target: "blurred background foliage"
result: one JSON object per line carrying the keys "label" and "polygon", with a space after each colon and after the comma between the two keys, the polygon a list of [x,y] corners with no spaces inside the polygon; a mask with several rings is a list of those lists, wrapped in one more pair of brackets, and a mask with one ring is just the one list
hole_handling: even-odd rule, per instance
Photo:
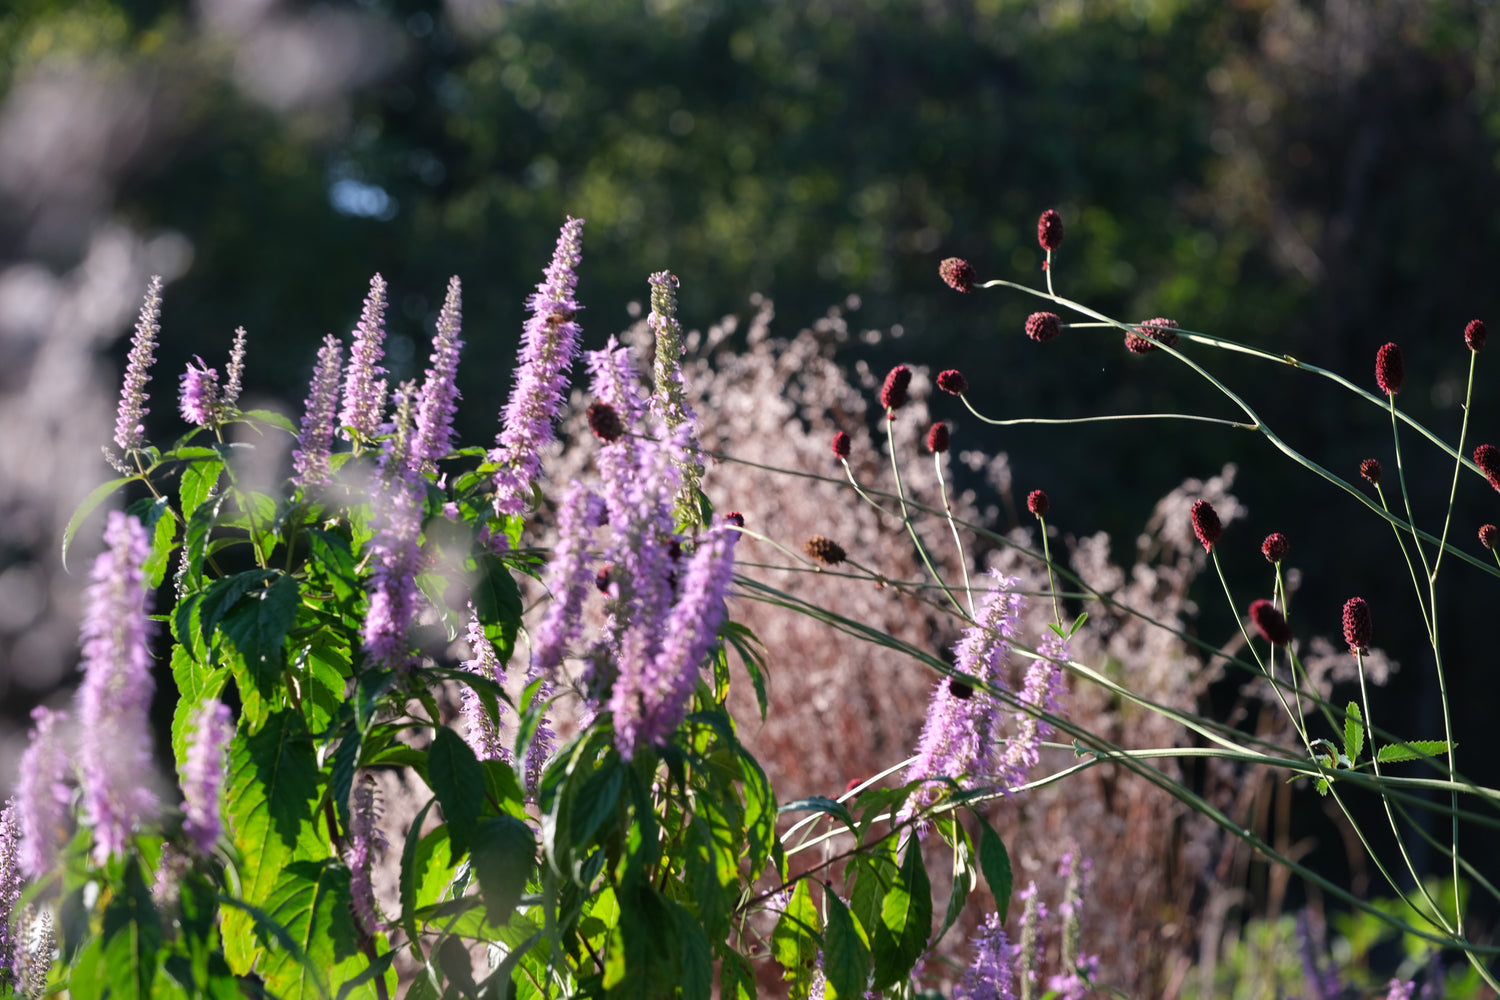
{"label": "blurred background foliage", "polygon": [[[1460,332],[1475,315],[1500,324],[1493,270],[1500,252],[1500,16],[1489,2],[1363,3],[1352,0],[550,0],[385,0],[308,4],[262,0],[9,0],[0,18],[0,399],[3,409],[0,643],[11,754],[28,710],[72,668],[79,578],[57,570],[57,538],[73,502],[108,473],[95,447],[108,439],[116,380],[146,273],[169,275],[153,419],[174,433],[173,376],[194,353],[221,366],[235,325],[251,333],[247,393],[297,412],[321,336],[350,330],[373,272],[391,282],[394,376],[419,374],[447,275],[465,279],[464,440],[489,440],[506,391],[525,302],[566,214],[587,218],[580,296],[590,347],[630,322],[652,270],[678,273],[683,324],[703,328],[761,292],[774,298],[784,329],[808,324],[853,293],[863,302],[852,322],[901,335],[843,347],[847,359],[963,368],[991,416],[1058,416],[1166,410],[1237,415],[1163,356],[1128,356],[1114,334],[1077,330],[1042,348],[1020,332],[1036,301],[1014,293],[957,296],[936,278],[942,256],[968,257],[983,275],[1042,284],[1035,217],[1057,206],[1069,231],[1054,271],[1060,292],[1127,320],[1157,316],[1339,370],[1368,386],[1376,347],[1400,341],[1410,374],[1401,404],[1448,435],[1456,433],[1468,357]],[[1126,547],[1163,492],[1233,461],[1250,518],[1224,543],[1230,577],[1247,601],[1269,585],[1256,547],[1266,531],[1285,530],[1305,579],[1293,615],[1304,634],[1335,635],[1342,599],[1361,592],[1377,612],[1377,640],[1405,665],[1374,711],[1412,738],[1440,734],[1435,687],[1405,575],[1386,529],[1253,436],[1175,423],[989,431],[951,405],[956,443],[1009,451],[1018,490],[1046,487],[1064,532],[1110,531]],[[1386,417],[1294,372],[1196,349],[1291,441],[1349,479],[1368,454],[1394,468]],[[1459,738],[1476,747],[1493,711],[1493,651],[1476,622],[1493,609],[1493,587],[1455,561],[1443,598]],[[1480,522],[1500,519],[1496,495],[1470,477],[1460,487],[1453,538],[1470,551]],[[1410,448],[1408,474],[1428,523],[1440,514],[1452,466]],[[1474,413],[1476,440],[1500,438],[1492,359],[1483,357]],[[1230,612],[1205,593],[1203,633],[1216,640],[1234,629]],[[1473,778],[1500,783],[1493,763],[1462,754]]]}

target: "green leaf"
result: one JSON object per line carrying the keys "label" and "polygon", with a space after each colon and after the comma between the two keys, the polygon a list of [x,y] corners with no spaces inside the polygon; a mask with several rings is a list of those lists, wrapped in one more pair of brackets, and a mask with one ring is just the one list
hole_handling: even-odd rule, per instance
{"label": "green leaf", "polygon": [[812,900],[807,878],[799,878],[783,913],[772,934],[771,949],[773,955],[784,968],[784,977],[798,985],[798,993],[805,995],[812,973],[819,945],[820,923],[818,911]]}
{"label": "green leaf", "polygon": [[143,571],[149,587],[153,590],[161,585],[165,578],[175,546],[176,532],[178,521],[176,514],[170,507],[166,498],[162,497],[155,500],[131,506],[130,511],[134,512],[141,507],[138,516],[144,526],[151,534],[152,540],[149,554],[143,565]]}
{"label": "green leaf", "polygon": [[1364,729],[1363,722],[1358,704],[1352,701],[1347,704],[1344,734],[1344,751],[1351,767],[1356,763],[1363,749],[1364,741]]}
{"label": "green leaf", "polygon": [[341,603],[349,600],[361,589],[355,562],[348,540],[340,535],[317,528],[307,528],[304,533],[308,544],[310,562],[321,569],[336,597]]}
{"label": "green leaf", "polygon": [[224,497],[220,495],[199,505],[188,517],[188,521],[184,534],[184,546],[186,550],[186,582],[193,590],[201,583],[205,558]]}
{"label": "green leaf", "polygon": [[1378,752],[1378,759],[1383,763],[1399,763],[1444,755],[1450,747],[1446,740],[1414,740],[1398,744],[1389,744],[1382,746]]}
{"label": "green leaf", "polygon": [[[367,961],[358,949],[358,932],[353,919],[349,869],[332,859],[294,861],[283,869],[263,907],[269,917],[281,925],[295,942],[307,961],[288,951],[274,951],[262,956],[255,968],[269,990],[287,1000],[327,996],[328,984],[319,970],[326,970],[327,979],[335,983],[346,983],[366,967]],[[375,995],[372,983],[366,994]]]}
{"label": "green leaf", "polygon": [[625,775],[621,760],[616,752],[611,751],[581,784],[571,804],[570,817],[570,839],[575,850],[586,849],[592,842],[595,835],[619,810],[625,782]]}
{"label": "green leaf", "polygon": [[216,579],[201,595],[198,615],[200,635],[205,643],[211,642],[213,633],[224,616],[250,591],[263,585],[278,575],[275,571],[255,569]]}
{"label": "green leaf", "polygon": [[455,857],[460,858],[468,851],[483,804],[484,774],[471,747],[452,730],[446,727],[439,727],[428,755],[427,781],[437,797],[447,823]]}
{"label": "green leaf", "polygon": [[830,888],[825,895],[827,914],[823,968],[830,996],[847,998],[862,997],[866,990],[871,969],[871,962],[868,945],[847,906]]}
{"label": "green leaf", "polygon": [[105,907],[101,929],[103,965],[109,994],[112,998],[151,998],[159,962],[158,952],[162,941],[162,927],[148,888],[142,876],[138,858],[131,856],[125,864],[124,884]]}
{"label": "green leaf", "polygon": [[352,792],[355,774],[359,764],[364,734],[351,727],[352,731],[345,731],[333,755],[330,779],[330,792],[340,827],[346,831],[350,829],[351,819],[350,797]]}
{"label": "green leaf", "polygon": [[192,726],[192,719],[204,701],[218,696],[223,688],[227,674],[193,658],[187,647],[179,643],[173,646],[171,656],[171,670],[179,694],[174,711],[171,738],[174,759],[180,773],[185,764],[188,740]]}
{"label": "green leaf", "polygon": [[790,812],[810,811],[819,812],[839,820],[853,832],[855,828],[853,818],[844,804],[825,796],[812,796],[783,804],[778,808],[778,813],[783,814]]}
{"label": "green leaf", "polygon": [[973,813],[981,825],[979,852],[980,867],[996,903],[997,911],[1003,924],[1007,912],[1013,885],[1013,874],[1008,852],[1003,842],[982,815],[977,812]]}
{"label": "green leaf", "polygon": [[220,621],[220,631],[231,641],[249,669],[257,689],[268,699],[272,696],[283,661],[285,638],[295,621],[299,598],[298,583],[292,576],[281,575],[268,587],[252,589]]}
{"label": "green leaf", "polygon": [[213,491],[223,471],[223,463],[216,455],[210,460],[189,462],[183,469],[179,486],[179,499],[184,516],[190,517],[207,499]]}
{"label": "green leaf", "polygon": [[510,918],[535,868],[535,840],[529,827],[521,821],[507,814],[481,820],[474,832],[470,853],[473,867],[485,905],[487,922],[497,926],[505,924]]}
{"label": "green leaf", "polygon": [[[435,797],[424,804],[408,830],[403,848],[401,864],[400,898],[401,902],[401,922],[410,942],[419,942],[420,938],[415,914],[418,904],[421,875],[418,858],[423,844],[429,839],[421,837],[421,829],[428,813],[436,801]],[[443,829],[443,842],[447,843],[447,834]],[[434,835],[441,831],[433,831]]]}
{"label": "green leaf", "polygon": [[520,624],[523,606],[520,591],[508,565],[497,556],[485,553],[476,560],[478,573],[470,592],[476,616],[483,626],[502,663],[508,662]]}
{"label": "green leaf", "polygon": [[930,885],[922,858],[919,838],[911,837],[898,876],[881,903],[880,919],[873,942],[875,989],[884,989],[905,978],[925,950],[931,930],[932,909]]}
{"label": "green leaf", "polygon": [[287,416],[277,411],[260,409],[240,411],[240,418],[253,422],[263,423],[283,430],[295,436],[297,432],[297,428]]}
{"label": "green leaf", "polygon": [[721,629],[721,636],[727,645],[732,646],[739,655],[752,682],[762,722],[766,720],[769,703],[767,684],[767,663],[758,639],[750,629],[743,625],[726,619]]}
{"label": "green leaf", "polygon": [[93,489],[78,506],[65,527],[61,551],[63,568],[67,570],[67,554],[74,536],[85,519],[106,499],[122,486],[138,477],[131,476],[110,480]]}
{"label": "green leaf", "polygon": [[949,813],[946,818],[951,820],[954,831],[952,840],[954,849],[951,891],[943,922],[934,939],[939,941],[954,924],[961,914],[971,892],[977,886],[978,876],[972,846],[966,830],[957,820],[957,813]]}
{"label": "green leaf", "polygon": [[719,988],[720,1000],[756,1000],[757,996],[756,980],[752,966],[738,953],[721,949]]}
{"label": "green leaf", "polygon": [[679,945],[677,952],[679,967],[678,982],[683,1000],[710,1000],[713,982],[712,953],[708,938],[702,926],[692,913],[678,903],[667,901],[674,921]]}

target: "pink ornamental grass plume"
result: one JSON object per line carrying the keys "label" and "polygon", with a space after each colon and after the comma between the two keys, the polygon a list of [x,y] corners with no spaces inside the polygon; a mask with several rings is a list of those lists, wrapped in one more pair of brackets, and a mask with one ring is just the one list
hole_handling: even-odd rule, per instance
{"label": "pink ornamental grass plume", "polygon": [[222,832],[220,812],[220,798],[224,780],[225,752],[234,732],[232,717],[228,706],[215,699],[208,699],[196,710],[193,717],[193,728],[181,774],[181,785],[184,796],[184,831],[198,854],[205,857],[211,854]]}
{"label": "pink ornamental grass plume", "polygon": [[456,276],[449,283],[444,303],[438,317],[430,361],[416,406],[414,439],[411,449],[411,462],[425,470],[433,468],[436,462],[449,456],[454,444],[453,420],[459,395],[455,380],[463,341],[459,337],[461,325],[461,284]]}
{"label": "pink ornamental grass plume", "polygon": [[140,313],[128,358],[117,415],[114,439],[117,445],[127,453],[145,447],[144,419],[150,411],[144,404],[150,397],[146,391],[160,325],[162,278],[158,275],[152,277]]}
{"label": "pink ornamental grass plume", "polygon": [[334,431],[334,410],[336,405],[342,354],[341,344],[336,337],[328,334],[318,355],[306,402],[299,435],[299,447],[293,452],[294,484],[310,488],[326,484],[330,477],[330,455]]}
{"label": "pink ornamental grass plume", "polygon": [[95,561],[88,590],[87,612],[81,627],[84,681],[78,692],[81,744],[79,755],[84,819],[94,830],[93,861],[102,865],[110,856],[123,853],[131,832],[155,814],[158,798],[146,783],[152,773],[149,709],[154,691],[149,643],[153,628],[149,616],[151,597],[142,567],[151,550],[147,532],[137,519],[117,511],[110,514],[104,535],[106,548]]}
{"label": "pink ornamental grass plume", "polygon": [[386,370],[379,365],[384,355],[386,297],[387,285],[379,273],[372,277],[360,320],[355,329],[349,365],[345,374],[342,407],[339,419],[344,428],[343,436],[369,440],[376,436],[383,419],[387,388],[383,376]]}
{"label": "pink ornamental grass plume", "polygon": [[581,307],[574,298],[581,252],[580,240],[583,220],[570,217],[562,228],[553,257],[535,294],[529,300],[531,315],[525,327],[519,351],[514,386],[501,417],[502,428],[488,457],[499,466],[495,477],[497,513],[518,514],[524,510],[531,486],[540,470],[540,449],[555,438],[554,422],[563,403],[569,372],[578,352],[580,328],[574,319]]}

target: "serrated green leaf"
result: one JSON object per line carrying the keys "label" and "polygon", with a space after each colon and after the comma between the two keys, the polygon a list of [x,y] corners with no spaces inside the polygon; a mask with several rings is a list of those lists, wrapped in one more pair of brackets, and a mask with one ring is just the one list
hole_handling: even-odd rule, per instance
{"label": "serrated green leaf", "polygon": [[149,556],[143,565],[143,571],[149,588],[154,590],[162,585],[172,561],[178,522],[177,516],[166,504],[166,499],[162,498],[153,505],[154,515],[152,526],[152,542]]}
{"label": "serrated green leaf", "polygon": [[719,994],[722,1000],[757,1000],[757,991],[754,970],[746,960],[737,953],[730,951],[721,951],[720,963]]}
{"label": "serrated green leaf", "polygon": [[309,528],[304,532],[309,548],[309,561],[319,568],[339,601],[349,601],[360,589],[356,562],[350,548],[349,541],[338,534],[317,528]]}
{"label": "serrated green leaf", "polygon": [[501,926],[509,920],[535,868],[535,840],[529,826],[508,814],[480,820],[474,832],[470,853],[473,868],[485,905],[487,923]]}
{"label": "serrated green leaf", "polygon": [[1363,722],[1359,707],[1356,702],[1350,701],[1346,708],[1346,716],[1344,734],[1344,752],[1351,766],[1358,762],[1359,757],[1363,750],[1364,740],[1364,729]]}
{"label": "serrated green leaf", "polygon": [[713,982],[712,953],[708,938],[702,926],[686,908],[669,900],[667,904],[672,914],[679,944],[677,953],[679,993],[684,1000],[710,1000]]}
{"label": "serrated green leaf", "polygon": [[922,858],[919,838],[911,837],[897,878],[881,902],[880,920],[872,941],[874,962],[874,984],[876,989],[884,989],[905,978],[926,948],[931,929],[932,908],[930,885]]}
{"label": "serrated green leaf", "polygon": [[83,521],[111,495],[125,484],[136,478],[132,476],[114,479],[101,484],[89,493],[74,511],[64,530],[61,552],[63,568],[67,569],[67,556],[72,540]]}
{"label": "serrated green leaf", "polygon": [[844,804],[825,796],[812,796],[782,804],[777,813],[784,814],[790,812],[810,811],[817,812],[833,817],[841,822],[853,832],[855,827],[853,818]]}
{"label": "serrated green leaf", "polygon": [[360,760],[363,734],[351,727],[342,737],[333,755],[330,779],[330,793],[341,830],[349,831],[351,825],[351,811],[350,800],[355,776]]}
{"label": "serrated green leaf", "polygon": [[255,685],[264,697],[270,698],[280,675],[286,636],[295,622],[299,596],[298,583],[292,576],[280,575],[268,587],[251,589],[220,621],[220,632],[230,640],[250,671]]}
{"label": "serrated green leaf", "polygon": [[124,884],[105,907],[101,927],[103,969],[109,995],[113,998],[151,999],[160,960],[159,950],[162,942],[161,921],[141,873],[138,858],[131,856],[124,865]]}
{"label": "serrated green leaf", "polygon": [[571,805],[570,814],[571,843],[577,849],[586,849],[593,841],[595,835],[619,810],[625,783],[625,774],[618,754],[611,751],[581,783]]}
{"label": "serrated green leaf", "polygon": [[260,409],[240,411],[239,417],[245,420],[262,423],[285,431],[295,436],[297,432],[297,428],[287,416],[277,411]]}
{"label": "serrated green leaf", "polygon": [[979,850],[980,867],[996,903],[997,911],[1003,924],[1007,912],[1013,887],[1013,874],[1008,852],[1002,840],[980,813],[974,812],[981,826]]}
{"label": "serrated green leaf", "polygon": [[460,858],[467,852],[479,818],[483,802],[484,774],[473,751],[463,739],[447,727],[439,727],[428,755],[427,780],[443,810],[455,856]]}
{"label": "serrated green leaf", "polygon": [[202,503],[189,515],[184,534],[184,546],[186,550],[186,583],[190,589],[196,589],[201,583],[205,558],[224,497],[220,495]]}
{"label": "serrated green leaf", "polygon": [[812,901],[808,878],[799,878],[780,919],[773,931],[771,945],[772,954],[784,969],[784,977],[796,984],[800,993],[805,994],[812,972],[818,949],[821,924],[817,908]]}
{"label": "serrated green leaf", "polygon": [[[421,830],[428,813],[437,800],[434,796],[424,804],[409,828],[404,842],[401,863],[400,895],[401,903],[401,922],[410,942],[421,942],[416,915],[420,874],[417,858],[424,840]],[[445,844],[447,840],[446,831],[442,831]]]}
{"label": "serrated green leaf", "polygon": [[[296,942],[307,960],[306,964],[285,951],[265,953],[255,968],[269,990],[288,1000],[327,996],[329,983],[343,983],[354,976],[367,965],[358,948],[358,932],[353,919],[349,870],[338,862],[327,859],[294,861],[283,868],[262,908],[270,918],[278,922]],[[327,979],[317,973],[327,969]]]}
{"label": "serrated green leaf", "polygon": [[223,577],[215,581],[201,594],[198,615],[199,631],[204,642],[210,642],[214,631],[223,617],[234,607],[245,594],[279,575],[274,571],[255,569]]}
{"label": "serrated green leaf", "polygon": [[966,830],[956,821],[957,813],[949,813],[950,818],[954,816],[953,863],[951,892],[943,921],[934,939],[939,941],[954,924],[960,916],[972,890],[977,886],[978,876],[972,847]]}
{"label": "serrated green leaf", "polygon": [[1378,757],[1381,763],[1394,763],[1410,761],[1440,756],[1447,753],[1449,745],[1445,740],[1414,740],[1399,744],[1389,744],[1382,746],[1378,752]]}
{"label": "serrated green leaf", "polygon": [[195,660],[186,647],[179,643],[172,646],[171,667],[175,684],[179,695],[174,710],[171,739],[174,759],[180,773],[185,765],[188,740],[192,726],[192,719],[206,699],[218,697],[223,688],[227,674]]}
{"label": "serrated green leaf", "polygon": [[208,453],[215,456],[207,460],[189,462],[182,470],[178,494],[184,516],[189,517],[203,504],[212,493],[223,471],[223,463],[213,451]]}
{"label": "serrated green leaf", "polygon": [[823,969],[830,997],[854,998],[864,996],[871,971],[871,961],[868,944],[848,908],[836,894],[829,890],[824,898],[827,911]]}

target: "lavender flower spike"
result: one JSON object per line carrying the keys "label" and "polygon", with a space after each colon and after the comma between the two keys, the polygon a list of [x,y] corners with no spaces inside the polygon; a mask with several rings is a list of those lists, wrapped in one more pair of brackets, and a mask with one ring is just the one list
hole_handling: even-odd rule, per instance
{"label": "lavender flower spike", "polygon": [[0,982],[14,982],[18,979],[19,965],[24,955],[19,933],[22,928],[16,910],[23,888],[23,878],[19,863],[20,834],[14,800],[7,802],[0,816]]}
{"label": "lavender flower spike", "polygon": [[[465,685],[462,690],[461,712],[466,724],[466,740],[480,761],[497,760],[509,763],[513,755],[500,739],[497,725],[488,717],[482,700],[472,687]],[[467,639],[472,657],[462,663],[463,670],[498,684],[504,682],[504,669],[492,644],[486,636],[471,604],[467,633]],[[504,701],[497,701],[502,720],[506,707]]]}
{"label": "lavender flower spike", "polygon": [[402,670],[410,665],[409,631],[417,610],[417,575],[423,564],[420,542],[425,500],[425,481],[410,461],[411,414],[414,385],[408,381],[398,389],[396,421],[392,435],[387,439],[380,461],[382,473],[375,501],[375,533],[370,545],[372,571],[368,589],[369,599],[363,630],[363,645],[368,655],[378,665]]}
{"label": "lavender flower spike", "polygon": [[456,276],[450,280],[444,304],[439,315],[431,356],[431,366],[427,370],[416,412],[416,433],[412,449],[412,461],[425,469],[449,455],[453,447],[453,419],[459,394],[455,383],[460,350],[464,343],[459,338],[461,322],[461,284]]}
{"label": "lavender flower spike", "polygon": [[235,334],[226,368],[226,381],[221,401],[223,407],[231,412],[235,409],[242,390],[245,359],[247,333],[243,326],[235,329]]}
{"label": "lavender flower spike", "polygon": [[538,676],[552,672],[560,664],[567,647],[582,631],[582,605],[596,579],[589,557],[590,534],[604,511],[604,502],[581,483],[574,481],[562,496],[558,516],[558,538],[548,570],[545,585],[554,598],[533,636],[531,671]]}
{"label": "lavender flower spike", "polygon": [[68,755],[56,727],[67,719],[66,713],[55,713],[40,705],[31,712],[34,725],[28,746],[21,759],[16,790],[17,822],[21,840],[19,861],[22,872],[30,878],[39,878],[49,870],[54,860],[60,831],[64,829],[71,793],[63,781],[69,769]]}
{"label": "lavender flower spike", "polygon": [[226,747],[234,732],[230,709],[216,699],[208,699],[194,714],[193,730],[182,769],[181,782],[184,797],[185,831],[200,856],[209,856],[222,833],[220,813],[220,795],[223,783]]}
{"label": "lavender flower spike", "polygon": [[318,355],[306,402],[299,437],[299,448],[293,452],[294,483],[305,488],[320,486],[328,482],[330,475],[330,454],[334,430],[334,410],[337,402],[338,384],[342,359],[342,348],[338,338],[328,334]]}
{"label": "lavender flower spike", "polygon": [[1065,640],[1048,630],[1038,647],[1039,655],[1028,668],[1019,701],[1030,710],[1014,713],[1015,731],[1008,744],[998,772],[1000,783],[1010,789],[1024,783],[1028,774],[1040,759],[1040,745],[1052,732],[1052,726],[1034,714],[1043,712],[1057,716],[1060,709],[1059,698],[1062,688],[1062,665],[1069,661],[1069,647]]}
{"label": "lavender flower spike", "polygon": [[683,469],[683,487],[677,499],[677,512],[680,522],[695,524],[702,523],[696,496],[704,469],[698,457],[698,443],[691,431],[695,415],[687,403],[681,366],[684,349],[681,327],[676,318],[676,294],[678,279],[667,270],[650,275],[652,312],[649,323],[656,335],[655,366],[656,391],[652,401],[654,409],[662,415],[670,432],[685,426],[688,432]]}
{"label": "lavender flower spike", "polygon": [[372,277],[360,320],[355,329],[350,361],[345,379],[342,408],[339,419],[345,429],[344,436],[349,438],[351,429],[356,440],[370,440],[376,436],[383,418],[386,395],[385,370],[379,365],[383,357],[384,323],[387,285],[379,273]]}
{"label": "lavender flower spike", "polygon": [[162,278],[158,275],[151,278],[139,317],[128,358],[118,410],[114,441],[125,453],[145,447],[144,419],[150,410],[144,405],[149,396],[145,389],[150,377],[150,368],[153,363],[161,309]]}
{"label": "lavender flower spike", "polygon": [[124,851],[131,830],[147,819],[157,806],[156,796],[145,783],[152,771],[149,711],[154,688],[149,641],[152,628],[149,618],[150,595],[142,567],[150,549],[147,533],[138,520],[117,511],[110,514],[105,533],[106,548],[95,561],[86,603],[88,610],[81,629],[84,679],[78,693],[81,739],[79,757],[84,818],[94,830],[93,859],[97,865]]}
{"label": "lavender flower spike", "polygon": [[373,778],[366,774],[354,787],[350,794],[350,817],[347,844],[344,858],[350,869],[353,909],[364,932],[372,935],[383,929],[384,923],[374,897],[371,874],[376,855],[385,851],[388,845],[384,834],[377,825],[380,817],[380,810]]}
{"label": "lavender flower spike", "polygon": [[185,421],[200,427],[217,426],[220,402],[217,370],[207,367],[199,356],[194,358],[195,364],[190,362],[181,378],[180,403],[180,412]]}
{"label": "lavender flower spike", "polygon": [[578,351],[579,325],[573,320],[580,308],[574,297],[577,267],[581,258],[580,239],[583,220],[569,217],[562,228],[553,258],[528,305],[532,313],[523,332],[513,390],[501,417],[502,427],[489,459],[500,466],[496,473],[496,511],[501,514],[519,514],[524,510],[530,487],[540,469],[539,449],[554,439],[553,421],[563,401],[569,373]]}
{"label": "lavender flower spike", "polygon": [[662,633],[664,637],[659,653],[644,669],[630,657],[622,657],[620,674],[613,688],[610,704],[616,731],[616,747],[627,761],[641,747],[665,741],[681,721],[699,675],[699,670],[717,638],[719,626],[725,615],[725,596],[732,581],[734,548],[739,532],[716,527],[699,536],[698,547],[688,563],[680,588],[680,597],[668,615]]}
{"label": "lavender flower spike", "polygon": [[1002,925],[1000,914],[992,912],[988,914],[973,941],[974,951],[970,966],[953,992],[954,1000],[1013,1000],[1015,977],[1012,961],[1013,951]]}

